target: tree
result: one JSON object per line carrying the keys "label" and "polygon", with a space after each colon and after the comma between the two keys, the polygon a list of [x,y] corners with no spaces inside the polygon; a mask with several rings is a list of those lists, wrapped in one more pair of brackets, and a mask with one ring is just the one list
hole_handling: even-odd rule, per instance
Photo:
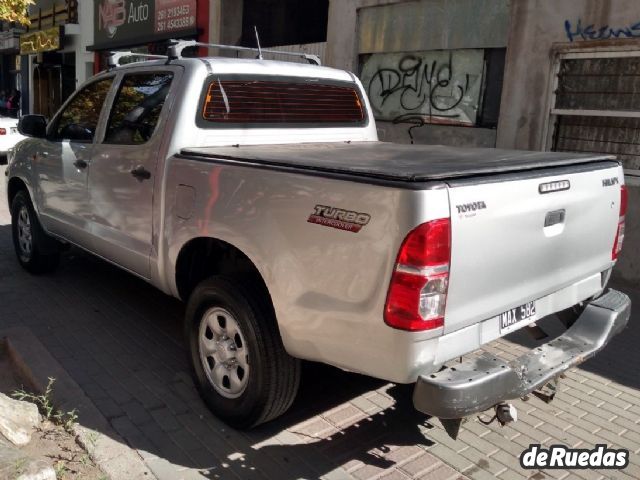
{"label": "tree", "polygon": [[0,0],[0,20],[19,23],[27,26],[30,22],[27,10],[30,5],[34,4],[34,0]]}

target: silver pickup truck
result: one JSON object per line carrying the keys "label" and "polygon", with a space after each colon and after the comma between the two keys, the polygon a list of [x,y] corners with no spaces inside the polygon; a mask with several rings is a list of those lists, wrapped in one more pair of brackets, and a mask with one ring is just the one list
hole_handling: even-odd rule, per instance
{"label": "silver pickup truck", "polygon": [[[18,262],[31,273],[51,272],[58,264],[61,248],[69,243],[101,257],[187,303],[185,329],[194,375],[201,393],[213,412],[235,427],[251,427],[279,416],[289,408],[298,390],[301,358],[399,383],[415,383],[414,406],[422,412],[454,423],[472,414],[494,408],[506,418],[505,402],[545,387],[567,369],[592,356],[625,327],[631,310],[627,295],[605,288],[623,241],[627,197],[620,163],[608,156],[388,144],[378,141],[370,104],[358,79],[352,73],[313,65],[262,60],[172,57],[111,68],[91,79],[74,94],[50,121],[31,114],[20,119],[19,132],[29,137],[14,148],[6,174]],[[567,332],[512,362],[488,355],[467,355],[491,341],[560,311],[564,313]]]}

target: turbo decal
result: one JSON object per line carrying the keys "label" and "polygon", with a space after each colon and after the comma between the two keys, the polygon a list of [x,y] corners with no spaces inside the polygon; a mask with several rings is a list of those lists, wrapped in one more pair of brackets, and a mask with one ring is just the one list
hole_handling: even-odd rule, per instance
{"label": "turbo decal", "polygon": [[355,233],[358,233],[363,227],[369,223],[371,217],[367,214],[354,211],[345,210],[334,207],[319,205],[315,205],[314,212],[309,217],[307,221],[310,223],[326,226]]}

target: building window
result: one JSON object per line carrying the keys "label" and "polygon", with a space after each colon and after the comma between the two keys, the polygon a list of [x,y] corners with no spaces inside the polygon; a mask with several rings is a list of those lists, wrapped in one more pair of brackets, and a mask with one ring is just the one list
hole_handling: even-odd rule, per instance
{"label": "building window", "polygon": [[353,82],[303,81],[291,78],[286,80],[255,76],[253,77],[228,79],[215,77],[209,81],[202,110],[203,127],[208,128],[223,125],[242,127],[252,126],[259,127],[288,125],[310,127],[360,126],[365,124],[367,120],[364,104]]}
{"label": "building window", "polygon": [[377,53],[360,55],[360,77],[369,97],[376,120],[419,125],[432,124],[493,128],[497,126],[504,69],[505,48],[495,49],[475,49],[435,50],[405,53]]}
{"label": "building window", "polygon": [[89,143],[93,141],[94,136],[97,129],[103,105],[112,85],[113,78],[107,78],[102,80],[96,81],[86,86],[76,94],[59,115],[50,128],[51,133],[50,137],[58,141],[67,140],[75,142]]}
{"label": "building window", "polygon": [[104,143],[131,145],[138,145],[147,142],[155,132],[173,77],[173,73],[147,73],[126,75],[123,79],[112,109],[108,124]]}
{"label": "building window", "polygon": [[619,50],[615,51],[576,51],[559,54],[556,58],[550,104],[550,116],[546,131],[546,148],[550,150],[614,155],[622,161],[626,170],[640,170],[640,81],[640,51]]}
{"label": "building window", "polygon": [[252,47],[256,45],[254,25],[258,30],[262,47],[266,47],[326,42],[329,5],[329,0],[306,0],[302,2],[298,0],[245,0],[243,4],[242,17],[242,45]]}

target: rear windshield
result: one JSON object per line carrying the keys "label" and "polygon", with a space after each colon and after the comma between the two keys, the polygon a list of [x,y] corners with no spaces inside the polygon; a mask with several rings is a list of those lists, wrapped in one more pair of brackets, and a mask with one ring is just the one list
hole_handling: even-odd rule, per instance
{"label": "rear windshield", "polygon": [[313,79],[274,80],[273,78],[212,78],[207,82],[199,125],[204,127],[235,126],[305,126],[309,127],[350,126],[358,126],[364,124],[367,119],[363,101],[355,84],[346,82],[332,82]]}

